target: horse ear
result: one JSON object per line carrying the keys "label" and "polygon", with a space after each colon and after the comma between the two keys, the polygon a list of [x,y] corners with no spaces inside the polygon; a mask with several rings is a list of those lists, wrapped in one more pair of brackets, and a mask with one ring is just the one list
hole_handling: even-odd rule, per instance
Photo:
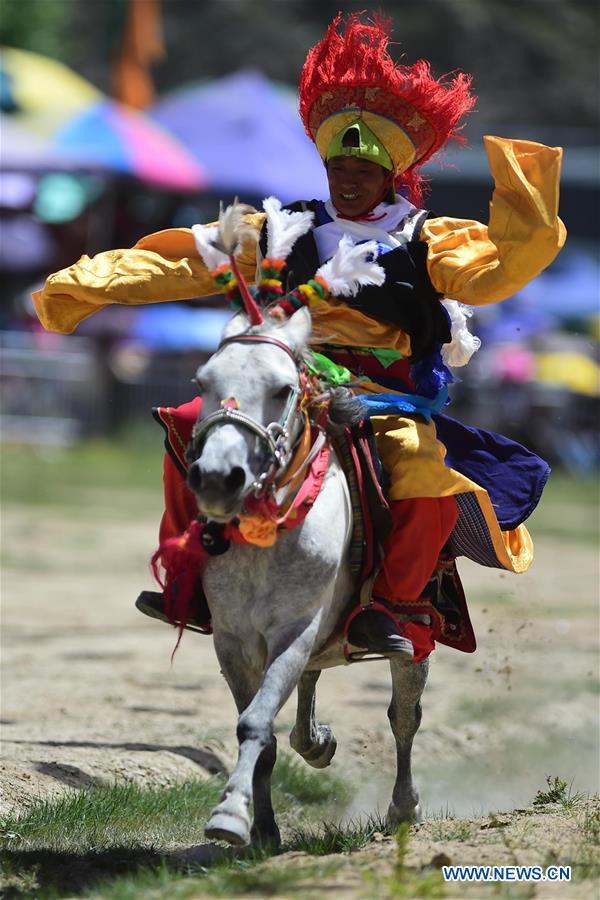
{"label": "horse ear", "polygon": [[311,332],[312,319],[308,308],[302,307],[294,313],[284,325],[283,332],[286,343],[297,353],[304,349],[308,344]]}
{"label": "horse ear", "polygon": [[221,337],[221,341],[243,333],[247,331],[249,327],[249,323],[247,315],[243,312],[240,312],[231,318],[225,327]]}

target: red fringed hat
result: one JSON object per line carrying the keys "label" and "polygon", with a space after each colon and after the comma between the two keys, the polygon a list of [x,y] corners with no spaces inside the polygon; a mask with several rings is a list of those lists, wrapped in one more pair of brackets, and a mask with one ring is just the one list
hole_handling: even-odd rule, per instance
{"label": "red fringed hat", "polygon": [[397,65],[388,53],[391,22],[375,16],[372,21],[362,22],[360,13],[348,16],[343,33],[337,31],[342,18],[341,12],[330,25],[324,38],[310,50],[302,70],[299,87],[301,117],[308,135],[315,143],[322,158],[326,159],[332,141],[353,124],[362,121],[375,136],[390,156],[400,183],[404,183],[418,195],[421,180],[416,169],[451,139],[459,139],[460,121],[472,108],[476,99],[471,92],[471,76],[460,74],[433,79],[428,61],[420,60],[411,66]]}

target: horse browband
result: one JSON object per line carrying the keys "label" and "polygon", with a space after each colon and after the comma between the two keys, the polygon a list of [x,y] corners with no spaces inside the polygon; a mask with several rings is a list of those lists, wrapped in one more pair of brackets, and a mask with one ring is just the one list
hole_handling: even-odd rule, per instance
{"label": "horse browband", "polygon": [[285,351],[297,367],[301,361],[291,348],[283,342],[273,337],[264,335],[245,333],[226,338],[221,341],[216,352],[220,351],[225,345],[236,342],[247,343],[265,343],[274,345]]}
{"label": "horse browband", "polygon": [[[204,419],[197,421],[192,431],[192,441],[194,442],[212,426],[224,421],[236,422],[247,428],[261,438],[268,446],[271,455],[282,467],[283,463],[283,454],[279,444],[287,435],[288,418],[291,412],[288,400],[285,416],[285,424],[273,423],[266,427],[250,418],[243,412],[233,409],[223,409],[213,412]],[[243,333],[222,340],[215,352],[219,352],[225,345],[236,342],[247,343],[265,343],[274,345],[285,351],[292,360],[297,369],[302,363],[302,359],[296,356],[289,346],[275,338],[263,335]],[[293,389],[292,396],[298,395],[297,389]]]}

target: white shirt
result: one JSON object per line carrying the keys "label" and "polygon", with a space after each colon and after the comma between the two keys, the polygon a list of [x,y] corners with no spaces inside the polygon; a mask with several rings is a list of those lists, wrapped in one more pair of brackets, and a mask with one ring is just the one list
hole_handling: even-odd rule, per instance
{"label": "white shirt", "polygon": [[384,253],[386,248],[390,250],[411,240],[416,225],[424,211],[418,209],[404,198],[398,197],[393,205],[383,202],[372,210],[373,217],[381,217],[374,220],[351,220],[339,216],[330,199],[325,202],[325,208],[332,221],[315,227],[313,233],[316,242],[320,264],[331,258],[337,249],[342,236],[347,235],[356,243],[372,240],[378,241]]}

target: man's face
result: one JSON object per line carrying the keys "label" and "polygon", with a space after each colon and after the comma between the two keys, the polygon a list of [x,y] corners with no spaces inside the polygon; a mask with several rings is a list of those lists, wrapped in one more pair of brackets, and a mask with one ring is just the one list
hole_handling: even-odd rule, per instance
{"label": "man's face", "polygon": [[331,199],[336,209],[343,215],[355,217],[367,212],[375,205],[382,200],[385,189],[390,181],[391,173],[378,164],[353,156],[337,156],[328,161],[327,168],[327,174]]}

